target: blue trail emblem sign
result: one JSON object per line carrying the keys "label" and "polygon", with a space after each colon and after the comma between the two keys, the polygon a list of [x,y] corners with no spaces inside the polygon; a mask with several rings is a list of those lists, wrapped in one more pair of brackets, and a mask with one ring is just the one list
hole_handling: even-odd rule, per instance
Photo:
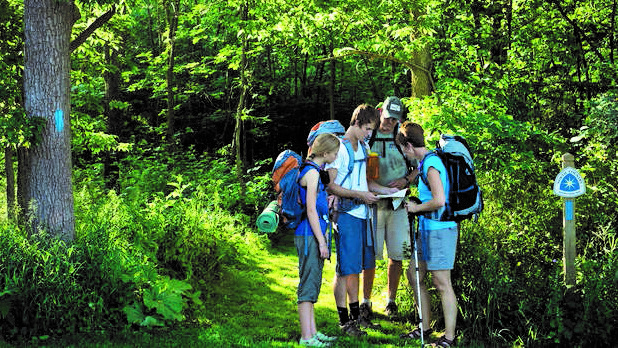
{"label": "blue trail emblem sign", "polygon": [[575,168],[571,167],[566,167],[559,173],[555,180],[553,189],[555,194],[561,197],[570,198],[577,197],[585,193],[585,184],[583,179],[580,174]]}

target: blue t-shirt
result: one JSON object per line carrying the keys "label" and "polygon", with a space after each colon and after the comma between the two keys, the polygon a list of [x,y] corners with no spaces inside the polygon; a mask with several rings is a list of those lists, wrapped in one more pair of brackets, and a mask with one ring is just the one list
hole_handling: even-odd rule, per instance
{"label": "blue t-shirt", "polygon": [[[421,163],[422,173],[423,177],[427,179],[428,172],[431,167],[435,168],[439,173],[446,198],[447,203],[448,201],[448,193],[449,185],[445,167],[441,159],[436,155],[427,155]],[[456,227],[457,223],[453,221],[441,221],[433,219],[430,219],[424,216],[420,216],[419,222],[422,229],[427,230],[435,230]],[[419,195],[419,199],[424,203],[432,199],[432,194],[427,184],[424,183],[423,180],[419,180],[418,189]],[[444,207],[437,210],[437,216],[441,215],[445,208]]]}
{"label": "blue t-shirt", "polygon": [[[316,206],[322,233],[324,235],[328,224],[329,209],[328,208],[327,192],[320,178],[318,181],[318,190],[316,202]],[[295,235],[302,236],[313,236],[313,232],[307,217],[305,208],[305,213],[301,221],[295,231]],[[309,170],[314,170],[318,171],[317,166],[312,162],[305,165],[299,176],[299,181]],[[301,186],[300,191],[301,202],[304,207],[306,207],[306,202],[307,188]]]}

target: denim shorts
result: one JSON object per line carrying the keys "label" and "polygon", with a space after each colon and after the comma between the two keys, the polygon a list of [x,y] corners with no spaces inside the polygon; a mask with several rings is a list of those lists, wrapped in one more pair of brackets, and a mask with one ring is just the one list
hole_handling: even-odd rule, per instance
{"label": "denim shorts", "polygon": [[345,276],[353,274],[359,274],[365,269],[375,269],[375,254],[373,244],[373,238],[367,235],[367,226],[368,220],[358,218],[346,213],[340,213],[337,224],[338,230],[335,240],[337,252],[337,260],[336,271],[338,276]]}
{"label": "denim shorts", "polygon": [[426,262],[427,270],[431,271],[438,270],[452,270],[454,266],[458,235],[457,227],[435,230],[421,230],[420,242],[421,246],[419,253],[419,258]]}

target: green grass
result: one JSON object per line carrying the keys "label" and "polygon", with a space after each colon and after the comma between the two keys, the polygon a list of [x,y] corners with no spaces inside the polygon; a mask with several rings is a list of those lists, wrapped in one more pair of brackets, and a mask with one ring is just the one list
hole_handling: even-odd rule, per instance
{"label": "green grass", "polygon": [[[297,258],[291,235],[286,236],[269,251],[256,251],[252,257],[252,262],[245,268],[226,272],[227,276],[219,283],[210,285],[214,287],[211,297],[204,300],[206,309],[198,320],[173,327],[149,330],[140,328],[118,332],[105,332],[64,336],[60,338],[39,337],[15,346],[66,347],[296,347],[300,336],[296,303],[297,271]],[[374,309],[379,318],[373,322],[379,323],[382,328],[377,330],[368,330],[368,336],[361,338],[341,337],[334,347],[383,347],[420,346],[420,341],[407,341],[399,339],[399,334],[406,332],[411,328],[410,323],[388,321],[381,314],[385,306],[386,290],[386,261],[379,261],[373,295]],[[335,261],[334,256],[331,261],[326,261],[321,294],[315,309],[318,329],[330,335],[339,335],[338,320],[332,289]],[[398,297],[403,301],[410,296],[407,281],[403,277]],[[404,303],[401,307],[405,315],[406,311]],[[465,345],[458,346],[483,346],[479,345]]]}

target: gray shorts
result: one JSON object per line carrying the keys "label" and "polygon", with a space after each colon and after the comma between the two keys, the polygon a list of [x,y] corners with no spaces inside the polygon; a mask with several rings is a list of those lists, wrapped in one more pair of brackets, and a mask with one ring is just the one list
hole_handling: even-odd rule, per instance
{"label": "gray shorts", "polygon": [[[294,240],[299,260],[299,277],[300,279],[297,291],[297,303],[306,302],[316,303],[320,292],[322,281],[322,276],[324,261],[320,256],[318,243],[313,235],[309,236],[295,236]],[[307,244],[305,249],[305,242]]]}

